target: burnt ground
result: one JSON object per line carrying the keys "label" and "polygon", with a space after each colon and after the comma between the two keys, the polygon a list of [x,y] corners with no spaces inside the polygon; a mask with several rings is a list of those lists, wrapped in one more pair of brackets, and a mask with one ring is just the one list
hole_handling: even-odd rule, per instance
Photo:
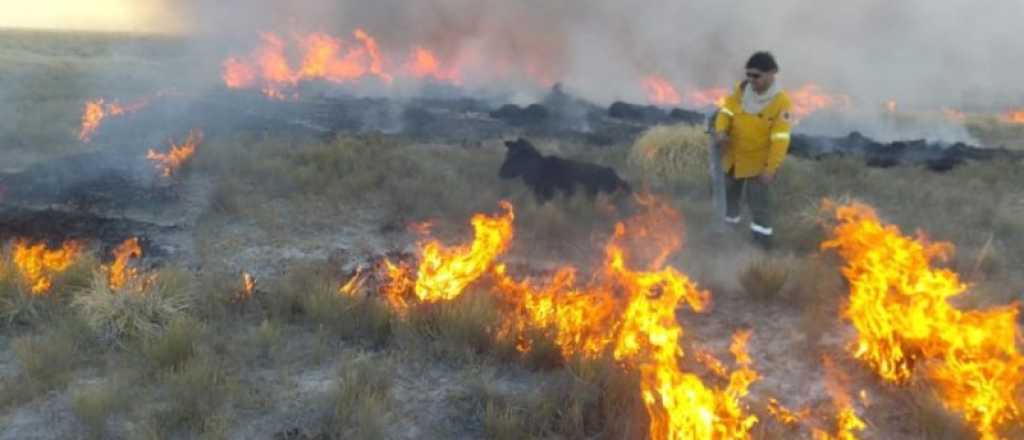
{"label": "burnt ground", "polygon": [[[264,295],[274,295],[273,280],[286,276],[291,266],[326,263],[345,275],[388,254],[413,251],[416,238],[379,202],[368,198],[354,210],[318,196],[307,199],[266,198],[252,215],[215,215],[216,178],[192,169],[170,180],[159,177],[141,157],[147,147],[198,125],[212,142],[246,131],[320,142],[345,133],[386,132],[415,141],[419,150],[497,157],[496,142],[515,134],[582,144],[594,150],[621,148],[651,123],[668,121],[647,107],[637,119],[611,118],[603,108],[574,113],[573,125],[537,110],[496,109],[472,100],[419,101],[406,106],[375,99],[349,100],[328,99],[249,106],[259,96],[212,96],[186,103],[175,103],[104,126],[93,152],[46,161],[2,176],[5,193],[0,209],[0,235],[28,236],[54,243],[71,238],[91,241],[102,255],[129,236],[141,236],[146,256],[143,265],[184,267],[199,277],[211,272],[235,274],[244,270],[254,274]],[[384,349],[334,338],[308,325],[282,324],[280,339],[285,342],[269,352],[254,354],[256,328],[264,317],[257,311],[244,311],[221,330],[215,345],[236,359],[237,395],[229,406],[225,438],[323,438],[323,419],[329,411],[332,390],[353,356],[367,352],[386,361],[393,382],[386,438],[484,438],[486,431],[479,416],[466,408],[467,395],[477,392],[473,384],[484,381],[499,395],[514,396],[543,390],[554,372],[531,370],[515,363],[478,360],[463,362],[423,354],[403,344]],[[792,408],[812,407],[818,424],[830,423],[830,399],[825,389],[819,357],[826,354],[836,358],[850,377],[851,390],[866,390],[875,402],[859,407],[870,425],[863,439],[921,439],[922,428],[913,424],[916,409],[906,406],[898,393],[884,387],[843,355],[850,329],[836,323],[807,323],[809,306],[794,299],[754,299],[737,283],[737,270],[764,256],[745,241],[745,233],[723,234],[714,229],[702,197],[680,202],[687,217],[688,246],[673,262],[712,292],[715,305],[709,313],[679,312],[688,340],[727,360],[731,333],[741,329],[753,330],[750,350],[761,377],[747,401],[757,408],[773,397]],[[109,364],[79,369],[68,386],[0,412],[0,439],[77,438],[86,436],[72,409],[72,390],[99,381],[120,362],[117,354],[107,354]],[[541,243],[539,239],[517,246],[507,259],[525,269],[540,272],[571,260],[586,266],[599,254],[599,240],[564,239],[565,243]],[[134,411],[121,411],[108,424],[111,438],[140,438],[145,426]],[[0,334],[0,375],[13,378],[19,371],[10,343],[23,329]],[[882,145],[850,135],[851,152],[836,153],[835,142],[817,156],[864,155]],[[914,151],[933,151],[934,145],[910,143],[885,166],[916,165]],[[466,217],[443,219],[441,228],[461,232],[449,235],[464,238]],[[607,235],[607,222],[581,225],[581,237]],[[526,204],[524,217],[560,214],[559,206],[538,207]],[[997,159],[1001,153],[979,153],[959,145],[964,161]],[[775,258],[797,260],[815,252],[787,246]],[[808,438],[805,431],[761,432],[761,438]],[[157,131],[150,128],[166,117],[175,122]],[[800,290],[794,276],[784,290]],[[822,292],[821,304],[829,303],[829,292]],[[503,122],[502,115],[523,119]],[[523,249],[538,243],[543,250]],[[192,122],[180,114],[196,114]],[[140,408],[160,403],[147,401]]]}

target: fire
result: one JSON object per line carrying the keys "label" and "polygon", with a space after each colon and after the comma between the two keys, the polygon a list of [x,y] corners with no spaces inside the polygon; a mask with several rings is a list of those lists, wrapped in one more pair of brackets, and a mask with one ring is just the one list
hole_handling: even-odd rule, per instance
{"label": "fire", "polygon": [[170,177],[193,156],[197,147],[202,141],[203,136],[201,131],[197,130],[192,130],[183,144],[177,145],[172,142],[171,147],[167,153],[160,153],[152,149],[149,150],[146,157],[153,162],[155,167],[166,177]]}
{"label": "fire", "polygon": [[[472,217],[471,222],[474,232],[474,239],[471,244],[452,247],[447,247],[435,239],[420,244],[420,262],[414,278],[407,267],[394,265],[386,261],[387,274],[391,277],[390,285],[405,288],[411,286],[417,300],[424,302],[435,302],[451,300],[459,296],[465,288],[490,270],[496,258],[506,250],[512,238],[513,209],[510,203],[504,201],[500,203],[504,213],[493,216],[478,214]],[[404,296],[406,292],[399,290],[389,290],[387,296]],[[404,299],[392,298],[393,304],[404,303]]]}
{"label": "fire", "polygon": [[836,433],[832,435],[820,429],[812,429],[812,436],[814,440],[857,440],[856,433],[863,430],[868,426],[859,418],[853,406],[852,400],[848,393],[844,383],[848,380],[836,368],[830,357],[824,357],[823,364],[826,373],[825,382],[826,388],[833,401],[837,411],[836,420]]}
{"label": "fire", "polygon": [[810,417],[810,408],[804,408],[798,411],[792,410],[784,406],[774,398],[769,398],[767,406],[768,412],[780,423],[786,426],[791,427],[796,426],[807,421]]}
{"label": "fire", "polygon": [[666,78],[656,75],[651,75],[643,79],[643,85],[647,93],[649,101],[654,104],[661,105],[678,105],[682,103],[682,99],[680,94],[670,82]]}
{"label": "fire", "polygon": [[1018,109],[1011,110],[1005,113],[1003,119],[1007,122],[1015,124],[1024,124],[1024,108]]}
{"label": "fire", "polygon": [[252,298],[255,291],[256,285],[255,278],[248,272],[243,271],[241,275],[242,281],[242,287],[235,296],[234,300],[237,302],[244,302]]}
{"label": "fire", "polygon": [[[497,258],[505,251],[512,236],[513,209],[506,201],[502,203],[505,213],[491,216],[479,214],[473,217],[475,236],[472,244],[449,248],[433,240],[420,245],[421,260],[415,272],[410,265],[385,260],[380,268],[389,281],[380,291],[394,309],[405,310],[411,301],[435,302],[456,299],[469,284],[489,275],[509,316],[500,323],[503,334],[516,337],[520,351],[531,349],[524,333],[536,329],[550,336],[565,357],[598,358],[609,354],[628,370],[637,372],[641,385],[641,396],[650,420],[650,439],[712,438],[733,439],[748,438],[757,418],[746,413],[740,401],[758,376],[747,353],[750,332],[737,332],[730,348],[738,367],[730,373],[723,368],[724,388],[707,386],[698,375],[683,370],[679,364],[683,331],[675,316],[676,307],[684,303],[697,312],[707,310],[711,295],[674,268],[666,265],[667,257],[682,245],[680,214],[665,203],[643,196],[639,202],[646,207],[645,213],[618,225],[605,247],[605,262],[586,284],[577,284],[577,268],[566,265],[545,280],[514,280]],[[645,270],[633,267],[639,260],[646,261]]]}
{"label": "fire", "polygon": [[729,89],[717,87],[699,90],[694,90],[687,93],[686,98],[686,102],[696,107],[720,107],[724,105],[726,99],[731,93]]}
{"label": "fire", "polygon": [[32,244],[25,240],[16,240],[13,246],[12,259],[14,264],[22,278],[26,281],[33,295],[41,295],[46,293],[51,289],[53,277],[67,270],[80,256],[84,248],[78,241],[70,241],[63,243],[61,247],[56,249],[49,249],[44,243]]}
{"label": "fire", "polygon": [[984,310],[963,311],[951,306],[949,299],[961,294],[968,288],[953,271],[932,267],[932,261],[950,258],[954,249],[950,243],[931,243],[922,235],[918,238],[904,236],[895,226],[883,225],[871,208],[859,203],[835,208],[838,223],[823,248],[835,249],[847,261],[842,271],[850,285],[849,304],[844,313],[857,331],[857,339],[851,347],[853,355],[864,362],[886,381],[905,384],[916,370],[921,370],[934,386],[939,397],[946,407],[961,414],[977,431],[983,439],[997,439],[999,428],[1019,419],[1021,412],[1020,404],[1016,399],[1024,378],[1024,357],[1018,351],[1019,329],[1016,323],[1018,309],[1016,304]]}
{"label": "fire", "polygon": [[148,97],[123,105],[117,102],[106,102],[101,98],[88,101],[85,103],[81,120],[81,125],[78,137],[83,142],[89,142],[102,123],[107,117],[120,116],[138,111],[149,105],[151,98]]}
{"label": "fire", "polygon": [[339,293],[345,296],[351,297],[356,295],[361,292],[367,278],[362,266],[358,266],[355,274],[350,277],[350,279],[339,287]]}
{"label": "fire", "polygon": [[405,69],[413,76],[417,78],[432,78],[439,81],[449,82],[457,84],[461,82],[461,75],[457,68],[445,68],[432,51],[421,47],[417,47],[413,51]]}
{"label": "fire", "polygon": [[138,238],[133,237],[125,241],[114,250],[114,262],[109,266],[104,266],[108,276],[108,283],[111,289],[117,290],[121,289],[134,280],[138,279],[138,271],[129,265],[131,259],[141,258],[142,254],[142,250]]}
{"label": "fire", "polygon": [[[251,53],[249,57],[230,57],[223,62],[222,80],[228,88],[247,88],[259,86],[265,95],[278,99],[286,97],[285,89],[294,88],[300,81],[315,80],[324,80],[338,83],[356,81],[368,76],[374,76],[389,84],[394,78],[385,70],[384,61],[376,40],[362,29],[356,29],[353,33],[354,42],[347,42],[324,33],[315,33],[294,36],[290,45],[281,37],[273,33],[262,34],[262,46]],[[297,67],[293,67],[288,55],[290,49],[299,54]]]}
{"label": "fire", "polygon": [[790,90],[789,94],[792,104],[792,110],[793,116],[797,119],[801,119],[817,111],[825,109],[842,108],[846,108],[850,107],[851,103],[850,97],[845,95],[830,95],[824,92],[821,87],[814,84],[807,84],[797,89]]}

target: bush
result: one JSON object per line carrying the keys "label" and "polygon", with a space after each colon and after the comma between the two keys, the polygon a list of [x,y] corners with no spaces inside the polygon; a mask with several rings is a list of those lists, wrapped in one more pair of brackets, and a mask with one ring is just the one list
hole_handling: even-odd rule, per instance
{"label": "bush", "polygon": [[114,382],[105,382],[87,386],[75,391],[72,397],[72,411],[81,423],[86,427],[91,438],[105,438],[107,422],[111,415],[125,403],[125,396],[122,389]]}
{"label": "bush", "polygon": [[748,264],[739,274],[739,282],[746,292],[753,298],[761,301],[778,299],[789,276],[790,266],[789,261],[780,258],[762,257]]}
{"label": "bush", "polygon": [[105,341],[121,345],[126,339],[137,337],[150,337],[158,335],[171,321],[185,315],[192,305],[187,283],[187,274],[172,270],[163,270],[156,273],[152,281],[140,291],[135,291],[130,287],[122,289],[114,289],[109,285],[107,275],[102,271],[95,271],[91,286],[78,292],[74,300],[73,304],[83,318],[99,335]]}
{"label": "bush", "polygon": [[72,293],[88,285],[91,274],[96,267],[96,259],[86,254],[81,256],[64,271],[52,277],[52,287],[45,293],[38,295],[32,294],[30,287],[26,284],[9,258],[0,258],[0,320],[9,325],[48,321],[64,311],[70,301]]}
{"label": "bush", "polygon": [[654,126],[643,133],[633,145],[627,163],[645,177],[657,184],[669,185],[707,181],[709,173],[709,139],[702,127],[682,124],[670,126]]}
{"label": "bush", "polygon": [[29,387],[34,394],[60,388],[66,385],[70,380],[71,374],[79,358],[80,351],[71,335],[60,332],[51,332],[40,336],[25,336],[14,339],[12,346],[17,360],[28,382]]}
{"label": "bush", "polygon": [[332,392],[333,412],[329,425],[342,438],[381,439],[386,438],[386,428],[391,418],[391,381],[394,374],[392,365],[386,361],[366,355],[361,355],[343,365],[340,371],[337,386]]}
{"label": "bush", "polygon": [[143,340],[143,352],[147,360],[155,367],[159,369],[177,369],[181,367],[195,355],[202,332],[202,327],[195,319],[185,316],[179,316],[172,319],[165,329],[159,334],[150,336]]}
{"label": "bush", "polygon": [[[453,359],[464,362],[473,360],[495,348],[498,328],[500,321],[500,313],[493,298],[484,291],[470,291],[451,301],[446,302],[417,304],[410,310],[405,323],[411,331],[413,339],[405,342],[414,346],[426,346],[438,358]],[[428,340],[428,344],[422,344],[421,337]]]}
{"label": "bush", "polygon": [[164,381],[168,395],[167,405],[159,414],[159,431],[172,432],[181,428],[186,428],[194,432],[203,432],[208,427],[208,422],[216,417],[237,387],[235,380],[220,360],[206,354],[193,357],[182,365],[179,369],[168,374]]}

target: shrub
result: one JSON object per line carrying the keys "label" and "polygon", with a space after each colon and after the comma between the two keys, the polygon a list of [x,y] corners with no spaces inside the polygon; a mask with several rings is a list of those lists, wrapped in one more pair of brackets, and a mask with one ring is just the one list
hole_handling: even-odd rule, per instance
{"label": "shrub", "polygon": [[654,126],[643,133],[633,145],[627,163],[638,172],[658,184],[668,185],[706,181],[709,174],[709,138],[702,127],[682,124],[670,126]]}
{"label": "shrub", "polygon": [[105,341],[117,344],[123,343],[127,338],[156,336],[175,318],[183,317],[191,307],[191,298],[188,290],[186,274],[172,270],[163,270],[156,273],[151,283],[137,291],[130,287],[115,290],[109,284],[107,275],[102,271],[95,271],[92,285],[76,294],[73,304],[83,318],[99,335]]}

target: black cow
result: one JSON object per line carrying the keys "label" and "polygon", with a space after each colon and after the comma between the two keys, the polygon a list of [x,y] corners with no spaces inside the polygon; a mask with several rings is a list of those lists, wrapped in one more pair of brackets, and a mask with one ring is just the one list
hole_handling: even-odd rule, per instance
{"label": "black cow", "polygon": [[613,169],[593,164],[576,161],[553,156],[544,156],[529,142],[521,138],[514,141],[506,141],[507,153],[499,172],[499,177],[507,179],[522,177],[525,184],[532,188],[539,202],[543,203],[552,199],[557,189],[569,196],[573,195],[577,184],[582,186],[589,197],[593,198],[600,192],[611,194],[617,193],[628,194],[632,192],[629,184],[620,178]]}

